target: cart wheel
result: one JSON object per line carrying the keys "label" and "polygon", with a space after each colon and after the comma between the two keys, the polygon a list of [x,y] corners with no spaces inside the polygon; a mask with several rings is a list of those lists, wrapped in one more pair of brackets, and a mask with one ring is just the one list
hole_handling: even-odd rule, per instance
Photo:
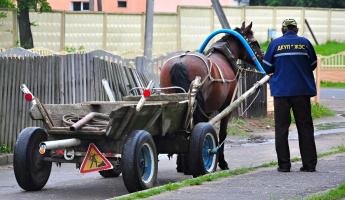
{"label": "cart wheel", "polygon": [[130,134],[125,143],[122,149],[121,167],[123,179],[126,187],[129,192],[135,192],[141,190],[147,189],[153,187],[157,177],[158,164],[157,157],[157,153],[155,145],[152,136],[147,132],[143,130],[134,131]]}
{"label": "cart wheel", "polygon": [[39,153],[39,144],[43,141],[47,141],[47,133],[42,128],[36,127],[29,127],[22,130],[16,142],[14,150],[14,157],[13,164],[15,176],[18,183],[21,188],[28,191],[32,191],[41,190],[45,185],[50,175],[51,171],[52,163],[42,159],[44,156]]}
{"label": "cart wheel", "polygon": [[118,177],[121,173],[121,171],[119,167],[114,167],[114,169],[99,171],[99,173],[102,177],[107,178]]}
{"label": "cart wheel", "polygon": [[218,158],[216,153],[213,153],[210,151],[218,146],[218,141],[216,133],[214,129],[211,124],[207,123],[199,123],[193,128],[190,140],[189,155],[189,165],[191,174],[195,177],[209,173],[214,172],[217,166],[217,160]]}

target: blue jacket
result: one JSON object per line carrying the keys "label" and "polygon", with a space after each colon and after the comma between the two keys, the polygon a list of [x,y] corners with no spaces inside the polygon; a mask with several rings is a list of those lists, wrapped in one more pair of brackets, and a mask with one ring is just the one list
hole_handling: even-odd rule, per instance
{"label": "blue jacket", "polygon": [[273,73],[270,79],[270,83],[271,95],[276,97],[289,96],[316,96],[316,89],[313,71],[317,65],[317,58],[313,46],[305,37],[299,37],[294,31],[288,31],[283,36],[276,39],[271,42],[264,57],[263,63],[263,67],[267,74]]}

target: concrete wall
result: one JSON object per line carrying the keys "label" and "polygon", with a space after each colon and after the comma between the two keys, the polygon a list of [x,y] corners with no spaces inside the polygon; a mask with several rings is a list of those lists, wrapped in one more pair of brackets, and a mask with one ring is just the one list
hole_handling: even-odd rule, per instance
{"label": "concrete wall", "polygon": [[[35,47],[42,47],[58,51],[68,48],[85,48],[86,50],[101,49],[113,51],[122,56],[131,57],[142,55],[144,44],[144,36],[145,16],[143,13],[133,14],[125,14],[78,12],[52,12],[50,13],[30,13],[31,21],[35,24],[32,27]],[[243,20],[247,23],[253,22],[253,28],[255,36],[260,42],[266,41],[268,29],[277,29],[276,37],[281,36],[280,30],[282,21],[287,18],[292,18],[296,19],[300,30],[299,34],[308,38],[314,43],[309,31],[304,24],[304,20],[307,19],[319,43],[323,43],[330,40],[345,41],[345,9],[315,9],[280,7],[224,7],[224,11],[229,21],[232,28],[240,26]],[[184,6],[178,8],[177,13],[155,13],[154,20],[154,25],[153,54],[156,55],[177,51],[186,50],[197,50],[208,34],[221,27],[216,14],[211,8],[201,7]],[[6,11],[7,17],[0,20],[0,48],[7,48],[15,46],[18,39],[17,21],[16,20],[16,11]]]}

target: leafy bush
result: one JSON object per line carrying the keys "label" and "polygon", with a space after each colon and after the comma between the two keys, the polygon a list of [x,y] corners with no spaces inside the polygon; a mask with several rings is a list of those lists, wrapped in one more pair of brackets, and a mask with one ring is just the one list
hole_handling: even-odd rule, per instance
{"label": "leafy bush", "polygon": [[12,151],[12,149],[6,145],[4,144],[3,143],[0,147],[0,153],[11,153]]}

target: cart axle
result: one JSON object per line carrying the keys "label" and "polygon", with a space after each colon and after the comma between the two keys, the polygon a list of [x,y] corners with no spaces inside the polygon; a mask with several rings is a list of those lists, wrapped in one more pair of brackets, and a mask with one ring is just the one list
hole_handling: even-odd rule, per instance
{"label": "cart axle", "polygon": [[39,152],[40,154],[44,154],[46,151],[47,150],[59,149],[63,149],[80,145],[81,144],[81,140],[76,138],[70,138],[72,139],[67,139],[51,141],[45,141],[40,143],[39,148]]}

